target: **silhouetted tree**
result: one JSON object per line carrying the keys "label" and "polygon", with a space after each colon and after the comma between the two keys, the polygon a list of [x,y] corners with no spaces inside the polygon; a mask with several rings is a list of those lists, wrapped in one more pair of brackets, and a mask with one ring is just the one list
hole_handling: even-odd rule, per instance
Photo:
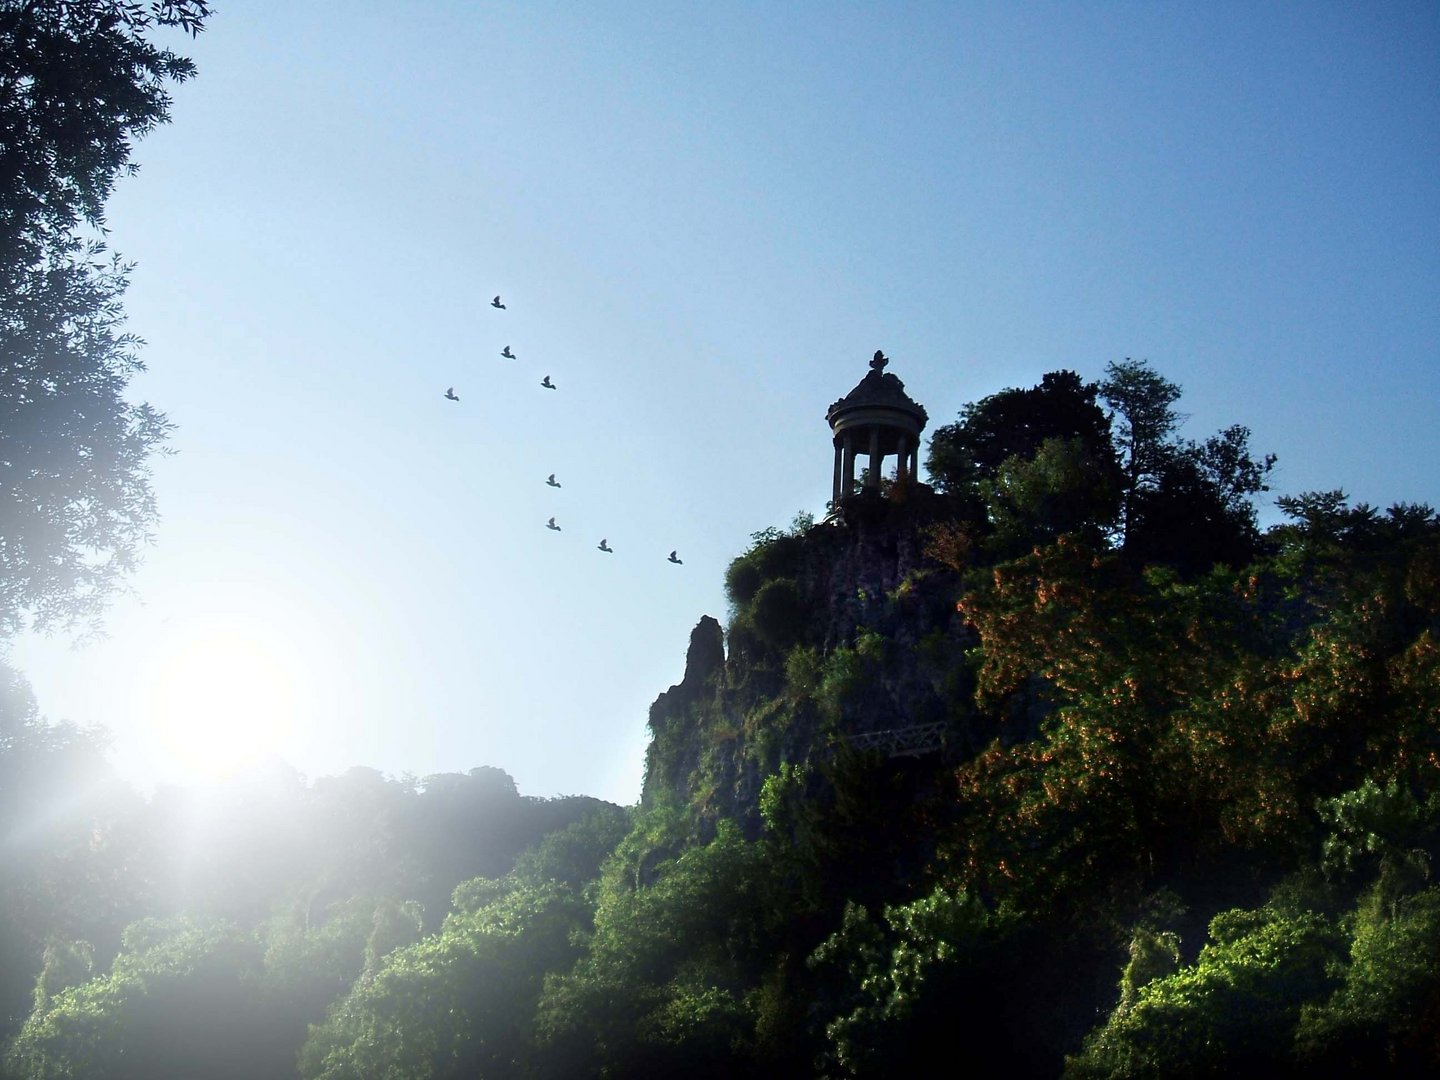
{"label": "silhouetted tree", "polygon": [[1251,496],[1267,489],[1265,479],[1276,461],[1273,453],[1257,460],[1248,449],[1249,428],[1235,424],[1201,443],[1176,439],[1175,432],[1186,417],[1174,409],[1182,388],[1155,372],[1145,361],[1127,361],[1109,364],[1099,393],[1112,408],[1123,477],[1120,500],[1122,547],[1133,562],[1162,563],[1187,571],[1203,571],[1218,562],[1241,566],[1254,557],[1259,538]]}
{"label": "silhouetted tree", "polygon": [[1117,517],[1119,492],[1112,459],[1097,459],[1082,438],[1045,440],[1030,459],[1017,454],[1005,460],[993,479],[981,483],[989,524],[994,530],[989,547],[1003,554],[1017,554],[1068,533],[1078,533],[1097,545],[1102,542]]}
{"label": "silhouetted tree", "polygon": [[130,377],[141,368],[137,338],[124,332],[121,301],[130,267],[105,251],[104,205],[119,174],[132,173],[131,142],[169,119],[168,85],[192,76],[194,64],[149,40],[156,28],[174,27],[194,35],[210,12],[205,0],[157,0],[149,5],[92,0],[31,0],[0,7],[0,633],[12,632],[29,621],[40,627],[93,623],[121,574],[131,568],[155,516],[146,463],[169,429],[162,414],[123,395]]}
{"label": "silhouetted tree", "polygon": [[1098,385],[1084,382],[1074,371],[1062,370],[1045,374],[1037,386],[1027,389],[1010,388],[965,406],[958,422],[939,428],[932,438],[926,464],[933,483],[944,492],[961,496],[976,496],[981,482],[994,480],[1004,462],[1013,457],[1032,459],[1047,439],[1081,440],[1087,455],[1107,471],[1117,468],[1108,419],[1097,403]]}
{"label": "silhouetted tree", "polygon": [[1100,395],[1114,411],[1113,421],[1124,478],[1122,505],[1122,533],[1128,537],[1135,514],[1135,504],[1139,493],[1159,486],[1161,470],[1168,458],[1173,433],[1185,418],[1172,407],[1181,395],[1181,388],[1158,374],[1144,361],[1133,361],[1128,358],[1122,363],[1109,363],[1106,369],[1106,378],[1099,386]]}

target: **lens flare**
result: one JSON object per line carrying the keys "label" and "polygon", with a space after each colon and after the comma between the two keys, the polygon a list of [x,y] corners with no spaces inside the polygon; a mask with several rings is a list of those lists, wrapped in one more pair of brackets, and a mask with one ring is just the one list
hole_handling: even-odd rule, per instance
{"label": "lens flare", "polygon": [[143,704],[156,756],[168,759],[174,768],[194,778],[218,778],[232,774],[270,756],[282,755],[301,718],[301,699],[308,683],[294,652],[271,628],[238,619],[214,618],[195,622],[167,636],[147,663],[141,682]]}

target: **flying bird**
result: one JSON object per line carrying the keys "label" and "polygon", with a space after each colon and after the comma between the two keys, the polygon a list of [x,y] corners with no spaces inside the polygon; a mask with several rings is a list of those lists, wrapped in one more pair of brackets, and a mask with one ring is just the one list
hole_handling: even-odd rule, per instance
{"label": "flying bird", "polygon": [[493,308],[504,310],[507,306],[502,303],[499,294],[493,298],[491,305]]}
{"label": "flying bird", "polygon": [[679,559],[676,551],[672,550],[668,557],[667,561],[679,565],[683,564],[683,560]]}
{"label": "flying bird", "polygon": [[546,481],[547,486],[550,486],[554,488],[559,488],[562,486],[555,478],[555,474],[551,473]]}
{"label": "flying bird", "polygon": [[556,531],[561,531],[561,527],[556,524],[554,517],[549,517],[546,527],[551,530]]}
{"label": "flying bird", "polygon": [[598,550],[608,553],[613,553],[613,549],[609,547],[606,539],[602,538],[598,546]]}
{"label": "flying bird", "polygon": [[552,383],[548,374],[543,379],[541,384],[543,388],[556,389],[559,387]]}
{"label": "flying bird", "polygon": [[445,398],[452,401],[460,401],[459,397],[454,392],[453,386],[446,389],[444,396]]}
{"label": "flying bird", "polygon": [[516,357],[511,350],[509,345],[506,345],[502,350],[500,354],[503,357],[509,359],[515,359]]}

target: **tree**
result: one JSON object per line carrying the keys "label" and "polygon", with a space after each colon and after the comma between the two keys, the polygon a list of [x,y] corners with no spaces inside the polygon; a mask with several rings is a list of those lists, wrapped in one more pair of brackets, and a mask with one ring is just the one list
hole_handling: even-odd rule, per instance
{"label": "tree", "polygon": [[1135,503],[1140,492],[1158,487],[1162,469],[1168,458],[1171,435],[1185,418],[1172,407],[1181,395],[1181,388],[1158,374],[1146,362],[1126,359],[1123,363],[1108,363],[1105,380],[1099,386],[1100,395],[1114,411],[1114,423],[1118,433],[1118,449],[1125,479],[1122,504],[1123,530],[1128,537],[1135,517]]}
{"label": "tree", "polygon": [[191,78],[194,64],[149,40],[156,29],[169,27],[197,35],[210,12],[206,0],[156,0],[148,6],[116,0],[6,0],[0,7],[0,634],[24,627],[92,626],[123,573],[131,569],[156,517],[147,464],[170,428],[160,412],[123,396],[128,380],[141,368],[136,337],[123,331],[122,299],[131,267],[105,250],[104,206],[118,176],[137,170],[130,159],[133,140],[169,119],[169,84]]}
{"label": "tree", "polygon": [[1182,388],[1155,372],[1146,362],[1128,360],[1107,365],[1105,381],[1099,387],[1100,396],[1112,407],[1123,478],[1121,489],[1121,541],[1126,554],[1137,564],[1161,563],[1187,571],[1204,571],[1217,562],[1243,566],[1255,556],[1259,538],[1251,496],[1268,489],[1265,480],[1276,461],[1273,453],[1256,460],[1248,450],[1249,428],[1235,424],[1201,443],[1177,440],[1174,433],[1186,417],[1174,409]]}
{"label": "tree", "polygon": [[183,918],[173,920],[145,919],[126,928],[122,950],[108,972],[53,995],[37,995],[37,1006],[11,1045],[6,1062],[11,1075],[29,1080],[50,1080],[78,1076],[134,1080],[142,1078],[193,1076],[234,1078],[283,1075],[294,1060],[294,1048],[271,1040],[272,1021],[259,990],[260,944],[233,923]]}
{"label": "tree", "polygon": [[440,932],[393,952],[332,1005],[324,1022],[313,1026],[298,1059],[301,1076],[326,1080],[374,1076],[439,1077],[536,1075],[529,1065],[534,1053],[531,1035],[535,1011],[548,974],[570,969],[579,954],[579,935],[588,922],[589,906],[573,888],[554,882],[533,883],[510,880],[492,883],[491,895],[477,908],[451,914]]}
{"label": "tree", "polygon": [[1112,460],[1099,460],[1091,454],[1083,439],[1046,439],[1029,460],[1018,454],[1004,460],[993,481],[983,481],[980,486],[987,505],[987,516],[994,533],[988,546],[999,552],[1019,554],[1037,544],[1048,543],[1065,533],[1078,533],[1097,545],[1116,521],[1118,494]]}
{"label": "tree", "polygon": [[[1198,449],[1176,447],[1160,465],[1154,487],[1137,491],[1129,503],[1131,514],[1123,544],[1126,555],[1138,565],[1163,564],[1188,573],[1203,573],[1218,563],[1240,568],[1254,559],[1259,539],[1254,509],[1247,499],[1232,489],[1227,490],[1207,468]],[[1246,452],[1245,460],[1255,465]]]}
{"label": "tree", "polygon": [[1338,980],[1334,973],[1342,956],[1343,935],[1325,915],[1275,901],[1254,911],[1236,909],[1220,913],[1210,922],[1210,942],[1203,946],[1194,965],[1141,986],[1132,1001],[1117,1008],[1106,1023],[1086,1039],[1083,1053],[1066,1060],[1066,1078],[1234,1075],[1295,1075],[1293,1052],[1294,1031],[1304,1005],[1326,998]]}
{"label": "tree", "polygon": [[104,962],[117,944],[122,927],[141,914],[150,898],[147,866],[133,832],[142,812],[139,798],[117,779],[104,759],[104,742],[96,731],[43,721],[25,680],[0,661],[0,1036],[27,1011],[25,1002],[46,959],[47,943],[87,941]]}
{"label": "tree", "polygon": [[1085,383],[1074,371],[1062,370],[1045,374],[1038,385],[1026,390],[1010,388],[968,405],[961,412],[959,421],[936,430],[927,459],[927,468],[934,484],[947,493],[973,497],[983,481],[994,480],[1004,461],[1017,455],[1028,461],[1048,439],[1081,440],[1088,455],[1107,469],[1113,469],[1115,460],[1108,419],[1096,401],[1099,386]]}

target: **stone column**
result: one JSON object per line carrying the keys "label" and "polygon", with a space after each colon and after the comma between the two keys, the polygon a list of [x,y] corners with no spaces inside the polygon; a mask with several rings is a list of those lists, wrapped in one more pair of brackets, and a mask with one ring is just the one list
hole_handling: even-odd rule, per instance
{"label": "stone column", "polygon": [[843,454],[842,441],[838,438],[835,442],[835,448],[833,472],[832,503],[838,505],[842,495],[842,478]]}
{"label": "stone column", "polygon": [[843,435],[843,485],[841,494],[842,498],[851,494],[854,484],[855,451],[852,432],[847,430]]}
{"label": "stone column", "polygon": [[870,490],[878,491],[880,487],[880,472],[882,461],[879,448],[880,440],[880,431],[879,426],[871,427],[869,450],[869,482],[868,486]]}
{"label": "stone column", "polygon": [[896,480],[897,484],[902,486],[906,483],[909,460],[909,452],[906,439],[903,435],[898,438],[897,457],[897,467]]}

